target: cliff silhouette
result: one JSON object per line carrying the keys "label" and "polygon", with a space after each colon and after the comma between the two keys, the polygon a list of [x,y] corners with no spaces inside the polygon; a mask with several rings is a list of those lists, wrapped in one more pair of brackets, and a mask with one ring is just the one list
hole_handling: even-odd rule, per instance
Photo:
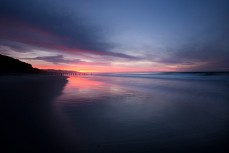
{"label": "cliff silhouette", "polygon": [[25,62],[23,62],[17,59],[15,59],[11,57],[3,55],[0,54],[0,73],[29,73],[41,73],[42,71],[42,70],[35,68],[32,67],[32,65]]}

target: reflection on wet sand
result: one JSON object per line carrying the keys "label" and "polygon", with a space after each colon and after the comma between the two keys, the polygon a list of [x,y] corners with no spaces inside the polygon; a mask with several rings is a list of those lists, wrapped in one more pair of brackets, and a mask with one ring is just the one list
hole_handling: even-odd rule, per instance
{"label": "reflection on wet sand", "polygon": [[191,152],[189,153],[198,152],[224,152],[228,150],[227,143],[228,137],[229,109],[228,98],[229,82],[225,81],[189,80],[159,79],[105,77],[93,76],[95,77],[73,78],[68,78],[68,83],[65,87],[62,95],[57,98],[54,104],[55,109],[62,118],[64,124],[68,125],[68,129],[72,137],[72,141],[78,151],[87,152],[170,152]]}
{"label": "reflection on wet sand", "polygon": [[98,98],[102,98],[105,94],[109,95],[111,93],[122,94],[124,93],[121,93],[126,91],[119,86],[111,83],[101,81],[93,80],[93,77],[89,77],[91,76],[87,77],[69,77],[68,79],[68,83],[65,87],[63,91],[63,94],[59,97],[55,104],[60,103],[69,103],[73,102],[75,105],[77,102],[81,103],[92,102],[97,102],[92,100],[95,100]]}

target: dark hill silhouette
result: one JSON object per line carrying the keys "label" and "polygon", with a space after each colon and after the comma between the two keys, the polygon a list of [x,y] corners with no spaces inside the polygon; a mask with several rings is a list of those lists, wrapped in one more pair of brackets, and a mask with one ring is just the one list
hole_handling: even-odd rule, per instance
{"label": "dark hill silhouette", "polygon": [[0,54],[0,73],[38,73],[42,72],[42,71],[36,68],[33,68],[32,65],[21,61],[17,59],[15,59],[11,57],[3,55]]}

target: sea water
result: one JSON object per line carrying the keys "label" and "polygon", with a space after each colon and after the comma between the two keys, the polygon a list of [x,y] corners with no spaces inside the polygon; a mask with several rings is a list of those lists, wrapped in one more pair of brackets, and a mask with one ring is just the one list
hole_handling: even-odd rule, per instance
{"label": "sea water", "polygon": [[80,77],[73,76],[68,78],[68,82],[64,88],[61,95],[53,102],[53,107],[58,118],[65,127],[64,129],[71,140],[71,147],[79,150],[83,152],[202,152],[228,152],[229,132],[229,78],[227,73],[209,75],[204,73],[173,73],[169,74],[165,73],[129,73],[125,74],[103,74]]}

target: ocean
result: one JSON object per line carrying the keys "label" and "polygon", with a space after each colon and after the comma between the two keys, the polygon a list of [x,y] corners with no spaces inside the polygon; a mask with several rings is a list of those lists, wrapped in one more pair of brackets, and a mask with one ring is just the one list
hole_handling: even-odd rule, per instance
{"label": "ocean", "polygon": [[9,151],[7,152],[18,152],[22,151],[33,152],[76,152],[133,153],[144,153],[148,152],[163,153],[169,152],[182,153],[206,153],[210,152],[224,153],[229,152],[229,82],[229,77],[228,73],[124,73],[102,74],[80,76],[71,76],[67,77],[59,76],[22,76],[18,77],[14,76],[10,77],[0,76],[0,100],[3,107],[2,124],[3,138]]}
{"label": "ocean", "polygon": [[63,91],[62,95],[57,98],[54,105],[56,111],[66,126],[66,128],[74,143],[81,149],[86,152],[169,152],[219,152],[224,152],[228,149],[229,135],[229,75],[226,73],[128,73],[123,73],[119,74],[104,74],[82,77],[69,77],[68,82]]}

